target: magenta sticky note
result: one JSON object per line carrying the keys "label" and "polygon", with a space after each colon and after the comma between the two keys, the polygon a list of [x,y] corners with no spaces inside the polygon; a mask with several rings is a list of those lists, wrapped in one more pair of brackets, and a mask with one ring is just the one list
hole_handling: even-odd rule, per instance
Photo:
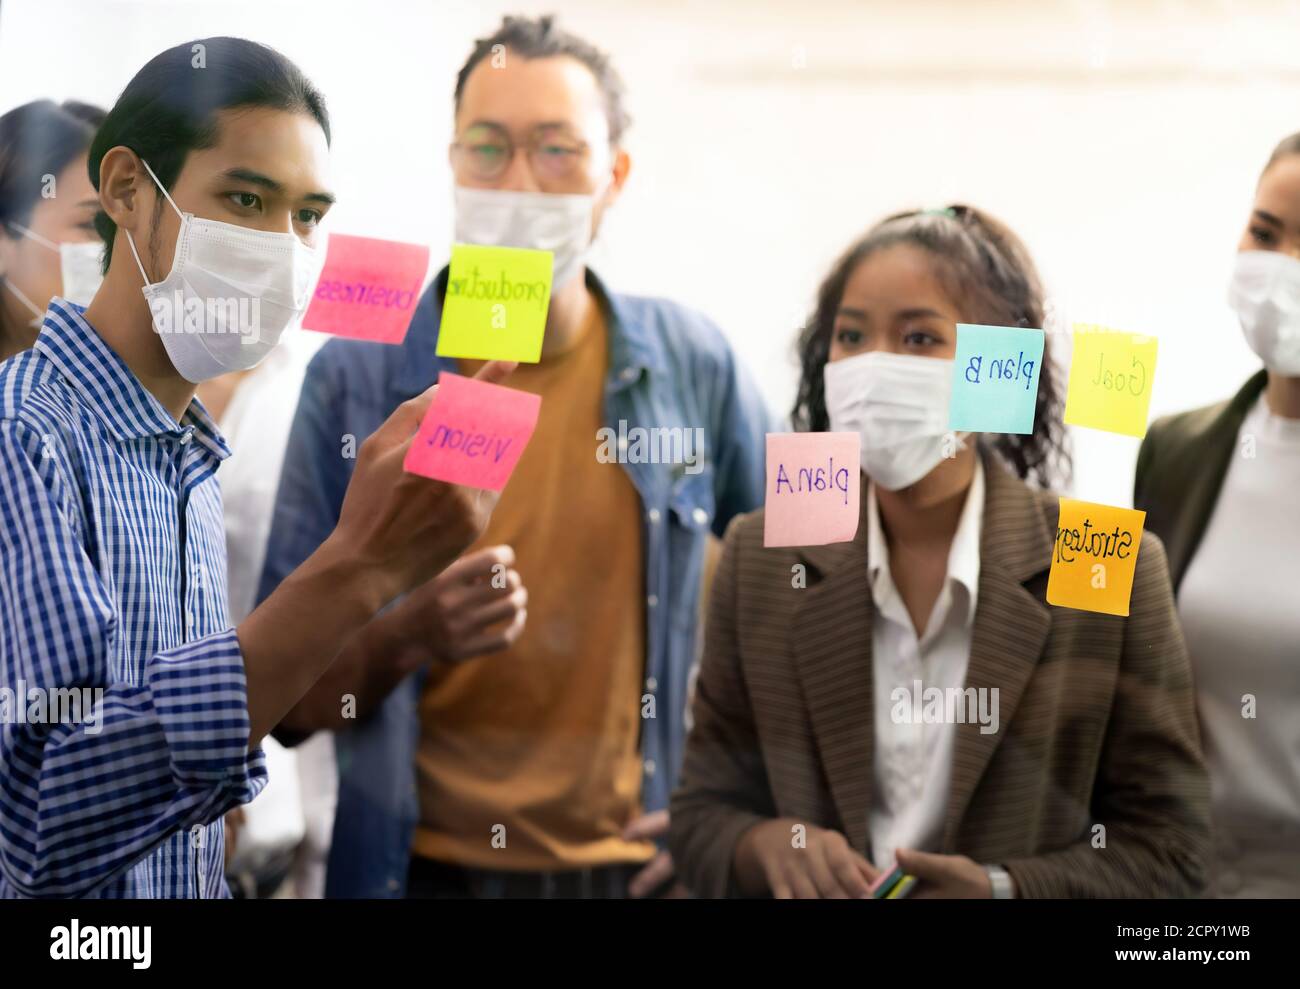
{"label": "magenta sticky note", "polygon": [[406,471],[464,486],[500,491],[508,481],[535,429],[541,402],[541,396],[443,371],[439,376],[438,389],[404,461]]}
{"label": "magenta sticky note", "polygon": [[398,345],[403,341],[418,303],[429,264],[429,246],[333,233],[329,239],[325,262],[303,322],[303,328],[333,335]]}
{"label": "magenta sticky note", "polygon": [[803,546],[852,541],[858,529],[860,494],[859,460],[860,440],[858,433],[768,433],[766,439],[766,485],[764,546]]}

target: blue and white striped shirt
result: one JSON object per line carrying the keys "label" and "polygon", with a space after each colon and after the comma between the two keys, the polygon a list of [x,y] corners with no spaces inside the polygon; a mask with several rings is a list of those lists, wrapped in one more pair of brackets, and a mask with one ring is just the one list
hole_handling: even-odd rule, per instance
{"label": "blue and white striped shirt", "polygon": [[[0,760],[0,897],[209,897],[229,895],[223,875],[222,813],[255,797],[267,780],[263,752],[248,752],[249,723],[242,652],[227,619],[225,553],[220,492],[214,472],[230,450],[197,400],[178,424],[85,320],[82,308],[55,298],[33,349],[0,363]],[[75,722],[33,724],[25,712],[42,715],[37,703],[61,688],[89,688],[99,702]]]}

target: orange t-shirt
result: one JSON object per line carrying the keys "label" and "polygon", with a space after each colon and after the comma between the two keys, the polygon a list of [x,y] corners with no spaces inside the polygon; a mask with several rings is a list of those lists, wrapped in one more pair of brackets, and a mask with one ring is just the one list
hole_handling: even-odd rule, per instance
{"label": "orange t-shirt", "polygon": [[[550,870],[649,860],[653,844],[623,841],[620,831],[641,812],[640,714],[645,660],[645,596],[640,497],[622,465],[597,460],[597,431],[602,425],[608,354],[607,324],[595,300],[577,343],[536,365],[522,364],[504,384],[543,396],[536,430],[475,549],[500,544],[512,545],[528,597],[526,629],[510,650],[431,669],[420,703],[420,739],[416,758],[421,817],[412,846],[416,855],[466,866],[522,870]],[[461,373],[472,374],[482,363],[463,361]]]}

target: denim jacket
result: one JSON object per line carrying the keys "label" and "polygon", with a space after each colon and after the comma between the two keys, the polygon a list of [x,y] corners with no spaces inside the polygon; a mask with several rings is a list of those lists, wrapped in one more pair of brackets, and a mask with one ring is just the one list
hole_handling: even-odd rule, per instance
{"label": "denim jacket", "polygon": [[[591,272],[587,283],[605,309],[610,336],[604,412],[616,449],[635,452],[638,427],[686,427],[701,441],[697,463],[624,463],[641,499],[646,571],[646,654],[644,694],[654,695],[654,718],[642,718],[643,804],[647,811],[665,808],[678,775],[684,745],[688,678],[697,654],[698,594],[709,531],[720,537],[733,516],[757,508],[764,494],[765,434],[773,424],[750,375],[741,367],[718,329],[703,316],[669,301],[611,294]],[[336,524],[359,444],[401,403],[433,385],[441,369],[455,370],[455,360],[435,355],[447,274],[445,268],[420,299],[405,341],[399,347],[338,338],[324,345],[308,368],[287,447],[258,598],[262,600],[324,541]],[[404,893],[412,837],[418,816],[415,768],[421,674],[402,682],[376,711],[336,737],[340,775],[339,798],[327,879],[327,897],[401,897]],[[603,437],[592,436],[594,456]]]}

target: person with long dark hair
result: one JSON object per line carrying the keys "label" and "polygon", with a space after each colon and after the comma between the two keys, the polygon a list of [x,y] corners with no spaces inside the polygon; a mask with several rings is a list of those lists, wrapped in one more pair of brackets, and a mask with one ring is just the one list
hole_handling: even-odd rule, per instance
{"label": "person with long dark hair", "polygon": [[50,300],[56,295],[84,306],[89,303],[101,279],[100,256],[102,244],[93,224],[98,201],[89,178],[86,154],[96,129],[106,116],[98,107],[73,101],[57,104],[46,99],[21,105],[0,116],[0,360],[27,348],[35,339]]}
{"label": "person with long dark hair", "polygon": [[1209,895],[1228,897],[1300,897],[1300,608],[1300,517],[1296,493],[1300,486],[1300,133],[1279,142],[1263,170],[1237,248],[1228,294],[1247,343],[1263,365],[1229,400],[1153,422],[1139,452],[1134,505],[1147,511],[1147,526],[1164,540],[1195,675],[1199,716],[1211,778],[1215,839]]}
{"label": "person with long dark hair", "polygon": [[[864,897],[872,881],[895,864],[916,880],[915,895],[949,897],[1187,895],[1202,886],[1208,840],[1207,781],[1197,735],[1188,660],[1176,618],[1163,547],[1149,532],[1141,537],[1128,618],[1049,606],[1044,598],[1057,535],[1058,498],[1045,488],[1068,466],[1061,419],[1063,380],[1047,359],[1042,363],[1033,432],[1025,435],[951,435],[946,418],[959,322],[1040,328],[1044,317],[1040,283],[1026,249],[1006,227],[969,206],[894,215],[874,227],[834,264],[799,342],[802,376],[793,417],[798,429],[858,433],[862,460],[861,520],[854,541],[822,546],[765,549],[763,511],[740,517],[728,530],[714,585],[680,789],[673,796],[671,847],[688,886],[701,896]],[[911,715],[934,689],[962,699],[918,720]]]}

